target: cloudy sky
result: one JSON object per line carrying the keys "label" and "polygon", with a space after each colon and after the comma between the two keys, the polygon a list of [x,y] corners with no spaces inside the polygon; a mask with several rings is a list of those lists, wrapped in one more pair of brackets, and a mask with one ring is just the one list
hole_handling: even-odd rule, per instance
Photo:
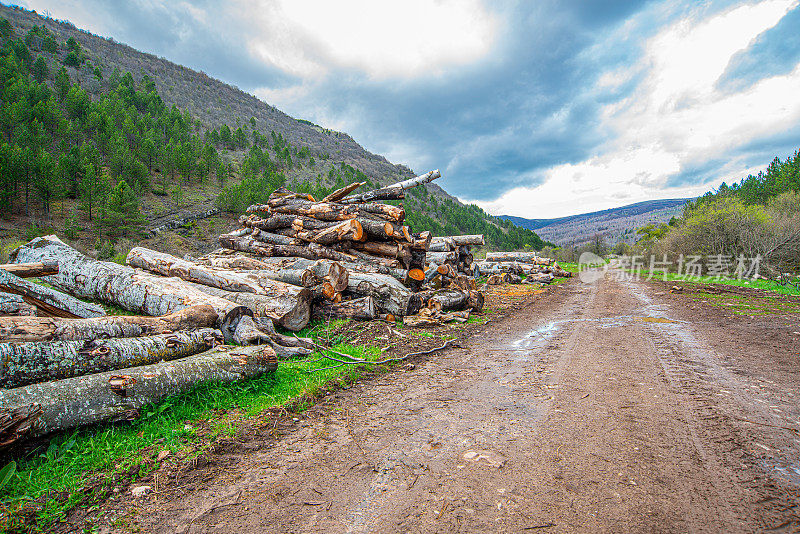
{"label": "cloudy sky", "polygon": [[537,218],[569,215],[651,199],[693,196],[761,169],[775,156],[786,157],[800,146],[800,12],[797,0],[770,0],[750,2],[547,0],[509,2],[470,0],[233,0],[222,2],[207,0],[27,0],[23,5],[215,76],[259,97],[294,116],[349,133],[366,148],[421,172],[440,167],[444,189],[493,213]]}

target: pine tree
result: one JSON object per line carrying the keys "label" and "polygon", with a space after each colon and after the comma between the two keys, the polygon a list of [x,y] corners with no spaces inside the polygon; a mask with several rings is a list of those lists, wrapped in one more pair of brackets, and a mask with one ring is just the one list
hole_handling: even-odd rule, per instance
{"label": "pine tree", "polygon": [[47,77],[49,73],[49,70],[45,61],[43,57],[39,55],[33,65],[32,72],[34,78],[38,83],[42,83]]}
{"label": "pine tree", "polygon": [[105,212],[102,222],[109,236],[115,236],[126,235],[141,228],[144,223],[144,218],[139,210],[139,206],[138,199],[135,193],[125,180],[120,180],[111,192],[106,203]]}

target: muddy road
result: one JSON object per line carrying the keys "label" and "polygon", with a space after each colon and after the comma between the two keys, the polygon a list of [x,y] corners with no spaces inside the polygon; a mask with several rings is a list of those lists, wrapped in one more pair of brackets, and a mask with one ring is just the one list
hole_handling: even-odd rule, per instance
{"label": "muddy road", "polygon": [[590,285],[576,280],[551,291],[505,318],[487,325],[457,346],[417,363],[416,369],[388,373],[332,395],[302,415],[289,433],[277,441],[256,434],[229,450],[218,451],[215,468],[189,486],[130,504],[130,522],[145,532],[577,532],[726,532],[797,531],[800,479],[800,364],[800,336],[793,336],[791,321],[776,319],[790,345],[775,342],[776,333],[751,328],[747,319],[694,321],[699,311],[653,286],[608,277]]}

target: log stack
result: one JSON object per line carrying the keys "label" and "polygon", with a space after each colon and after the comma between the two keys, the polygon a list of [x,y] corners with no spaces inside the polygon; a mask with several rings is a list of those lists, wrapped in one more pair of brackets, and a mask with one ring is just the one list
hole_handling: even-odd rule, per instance
{"label": "log stack", "polygon": [[472,250],[472,246],[485,246],[484,235],[477,235],[439,236],[432,238],[426,257],[427,263],[432,266],[450,265],[459,273],[473,277],[479,277],[480,273],[475,264]]}
{"label": "log stack", "polygon": [[484,261],[477,263],[477,268],[481,275],[489,277],[489,284],[520,283],[523,276],[526,283],[536,283],[549,284],[557,277],[567,278],[573,276],[570,272],[563,270],[553,259],[540,257],[534,252],[488,252]]}

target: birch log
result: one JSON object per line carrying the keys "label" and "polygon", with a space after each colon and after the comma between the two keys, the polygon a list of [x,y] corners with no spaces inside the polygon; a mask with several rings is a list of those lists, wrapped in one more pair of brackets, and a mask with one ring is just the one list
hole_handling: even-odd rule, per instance
{"label": "birch log", "polygon": [[0,339],[10,343],[42,341],[62,341],[104,338],[125,338],[167,333],[213,326],[217,323],[218,315],[210,305],[199,305],[180,310],[171,314],[159,317],[141,316],[111,316],[83,319],[71,319],[44,317],[0,317]]}
{"label": "birch log", "polygon": [[402,198],[398,196],[405,190],[411,188],[433,181],[441,176],[439,170],[437,169],[416,177],[412,178],[378,189],[359,194],[346,197],[340,200],[341,203],[353,204],[358,203],[369,202],[375,200],[384,200]]}
{"label": "birch log", "polygon": [[0,342],[0,388],[15,388],[29,384],[125,368],[186,357],[212,348],[218,341],[214,330],[206,328],[186,333],[164,334],[146,337],[102,340],[36,342],[16,344]]}
{"label": "birch log", "polygon": [[21,296],[25,302],[38,308],[41,313],[52,316],[74,318],[99,317],[106,314],[100,305],[86,303],[71,296],[47,287],[33,283],[16,276],[5,270],[0,270],[0,291]]}
{"label": "birch log", "polygon": [[73,294],[117,305],[125,309],[153,316],[163,316],[182,309],[203,304],[210,304],[218,314],[218,323],[221,328],[228,322],[229,315],[241,307],[232,301],[212,297],[193,288],[179,278],[166,278],[157,276],[114,263],[97,261],[86,256],[62,242],[54,235],[35,239],[19,248],[15,255],[16,261],[59,261],[59,275],[46,277],[46,281]]}
{"label": "birch log", "polygon": [[[22,296],[10,293],[0,292],[0,316],[35,316],[37,312],[37,308],[33,305],[26,302],[25,301]],[[1,322],[4,318],[5,317],[0,317]],[[0,333],[0,339],[2,339],[2,333]]]}
{"label": "birch log", "polygon": [[[11,440],[37,437],[48,433],[106,421],[132,420],[137,417],[140,408],[168,397],[186,392],[204,381],[232,382],[275,370],[277,366],[274,350],[266,346],[238,347],[222,346],[187,358],[133,368],[29,385],[21,388],[0,391],[0,421],[14,413],[27,410],[32,414],[28,420],[18,420],[14,433],[0,435],[0,443]],[[18,432],[26,423],[30,425],[26,432]]]}
{"label": "birch log", "polygon": [[309,314],[310,296],[306,289],[294,285],[273,280],[250,271],[242,272],[237,271],[217,270],[172,256],[168,254],[139,247],[133,247],[126,258],[127,263],[167,276],[176,276],[184,280],[218,288],[230,292],[245,292],[263,296],[273,301],[271,317],[283,323],[283,317],[291,317],[290,322],[299,317],[307,319]]}

